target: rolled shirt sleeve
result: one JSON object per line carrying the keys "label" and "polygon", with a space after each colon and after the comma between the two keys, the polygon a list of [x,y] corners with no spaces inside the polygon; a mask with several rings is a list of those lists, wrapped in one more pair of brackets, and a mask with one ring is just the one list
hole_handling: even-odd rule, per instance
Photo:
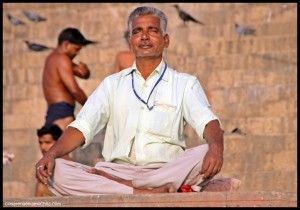
{"label": "rolled shirt sleeve", "polygon": [[189,80],[185,90],[185,92],[183,104],[183,112],[185,120],[195,129],[199,137],[202,139],[205,137],[203,137],[205,126],[211,121],[217,119],[221,125],[220,121],[216,115],[212,112],[211,107],[208,101],[204,91],[200,83],[197,78],[193,76]]}
{"label": "rolled shirt sleeve", "polygon": [[110,100],[107,85],[108,87],[108,82],[105,78],[101,83],[96,89],[88,98],[88,99],[76,117],[76,119],[71,123],[67,126],[73,127],[77,129],[82,132],[85,139],[85,143],[83,144],[81,148],[85,148],[90,144],[94,137],[107,123],[110,115],[110,111],[109,100]]}

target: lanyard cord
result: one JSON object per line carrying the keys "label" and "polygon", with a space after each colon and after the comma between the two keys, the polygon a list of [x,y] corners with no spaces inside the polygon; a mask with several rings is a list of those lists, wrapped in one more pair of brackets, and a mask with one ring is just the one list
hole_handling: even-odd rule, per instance
{"label": "lanyard cord", "polygon": [[132,80],[132,88],[134,93],[139,100],[146,105],[150,112],[153,109],[154,105],[151,107],[149,107],[148,103],[151,95],[153,91],[158,84],[161,80],[162,79],[165,72],[167,68],[167,64],[165,64],[165,68],[164,68],[163,72],[155,84],[150,93],[148,97],[147,102],[144,101],[137,93],[134,87],[134,82],[133,71],[131,72]]}

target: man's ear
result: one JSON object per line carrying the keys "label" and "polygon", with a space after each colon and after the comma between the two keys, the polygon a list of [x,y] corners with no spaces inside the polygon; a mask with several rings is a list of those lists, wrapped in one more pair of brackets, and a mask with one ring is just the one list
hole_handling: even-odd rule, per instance
{"label": "man's ear", "polygon": [[168,48],[170,40],[169,41],[169,36],[170,35],[166,34],[164,36],[164,42],[165,48]]}
{"label": "man's ear", "polygon": [[66,40],[62,42],[62,45],[64,49],[66,49],[70,42]]}
{"label": "man's ear", "polygon": [[131,52],[132,51],[133,52],[132,48],[133,49],[132,47],[131,40],[129,37],[128,41],[128,45]]}

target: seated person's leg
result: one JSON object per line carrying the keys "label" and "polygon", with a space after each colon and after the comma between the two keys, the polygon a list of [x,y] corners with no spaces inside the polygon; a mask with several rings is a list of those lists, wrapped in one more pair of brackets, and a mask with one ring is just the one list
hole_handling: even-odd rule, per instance
{"label": "seated person's leg", "polygon": [[117,182],[108,178],[87,172],[92,167],[59,158],[55,160],[55,166],[53,175],[49,181],[49,190],[53,193],[58,196],[71,195],[82,195],[105,194],[133,194],[133,188]]}
{"label": "seated person's leg", "polygon": [[144,176],[133,181],[133,186],[137,188],[146,187],[157,187],[162,186],[168,183],[172,183],[177,191],[181,185],[187,180],[189,180],[188,183],[193,184],[199,183],[203,181],[200,172],[202,166],[202,162],[205,155],[208,150],[208,144],[204,144],[199,146],[188,149],[180,156],[176,159],[163,165],[163,166],[153,171],[145,172]]}

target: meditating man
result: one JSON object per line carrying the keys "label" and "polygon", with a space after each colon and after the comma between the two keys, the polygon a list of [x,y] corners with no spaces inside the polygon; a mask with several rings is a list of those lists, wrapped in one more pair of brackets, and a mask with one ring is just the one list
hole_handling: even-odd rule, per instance
{"label": "meditating man", "polygon": [[[44,184],[48,184],[56,195],[124,194],[173,192],[177,192],[183,186],[190,186],[196,191],[202,190],[221,169],[223,162],[223,134],[219,120],[212,111],[202,88],[196,77],[185,73],[181,73],[171,68],[163,58],[163,50],[169,46],[169,36],[166,31],[167,27],[167,18],[163,12],[155,8],[149,7],[139,7],[131,12],[128,19],[129,41],[131,49],[135,55],[135,61],[131,67],[106,77],[89,97],[75,119],[68,127],[56,144],[52,147],[36,165],[36,175]],[[93,167],[59,158],[80,146],[86,147],[97,133],[106,126],[105,140],[102,153],[105,161],[99,162]],[[184,123],[188,122],[207,143],[190,149],[186,149],[183,133]]]}

